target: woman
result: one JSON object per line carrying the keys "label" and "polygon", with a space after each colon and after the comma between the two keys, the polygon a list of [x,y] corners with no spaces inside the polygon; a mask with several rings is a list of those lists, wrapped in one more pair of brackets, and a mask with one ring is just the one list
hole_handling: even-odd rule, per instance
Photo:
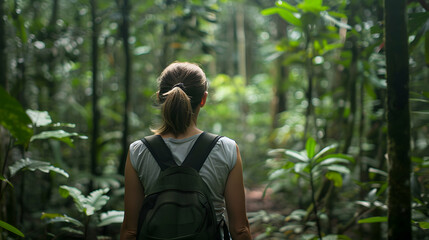
{"label": "woman", "polygon": [[[157,99],[161,105],[162,123],[160,127],[151,131],[161,136],[170,149],[177,164],[181,164],[198,137],[203,131],[197,128],[197,120],[200,109],[205,105],[207,98],[207,82],[204,72],[196,64],[175,62],[167,67],[158,78],[159,88]],[[242,167],[242,162],[238,147],[234,141],[226,137],[222,137],[216,144],[201,169],[200,174],[203,180],[209,187],[218,222],[224,218],[224,211],[226,206],[229,225],[229,229],[232,239],[251,239],[248,220],[246,214]],[[160,169],[153,157],[143,143],[139,140],[131,144],[126,162],[125,173],[125,195],[124,199],[125,211],[124,219],[121,230],[121,239],[136,239],[138,217],[145,194],[152,189],[159,174]]]}

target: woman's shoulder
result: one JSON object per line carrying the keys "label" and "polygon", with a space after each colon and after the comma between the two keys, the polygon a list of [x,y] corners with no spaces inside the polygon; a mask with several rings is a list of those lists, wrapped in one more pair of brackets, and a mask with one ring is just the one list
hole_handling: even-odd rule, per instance
{"label": "woman's shoulder", "polygon": [[233,147],[235,148],[236,144],[235,140],[232,139],[226,136],[220,136],[222,137],[218,140],[218,144],[219,143],[224,146]]}

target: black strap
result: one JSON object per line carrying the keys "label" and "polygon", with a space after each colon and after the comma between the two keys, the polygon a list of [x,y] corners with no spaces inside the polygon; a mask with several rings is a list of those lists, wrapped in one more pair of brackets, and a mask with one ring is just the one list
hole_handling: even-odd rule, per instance
{"label": "black strap", "polygon": [[[194,144],[190,152],[182,164],[182,166],[188,166],[193,168],[198,171],[200,170],[206,159],[217,142],[221,137],[210,133],[203,132],[198,138]],[[141,140],[146,146],[159,165],[162,171],[172,166],[178,166],[174,161],[171,151],[166,144],[160,135],[153,135],[144,138]]]}
{"label": "black strap", "polygon": [[198,138],[187,156],[182,164],[182,166],[188,166],[193,168],[198,171],[200,170],[211,151],[221,137],[210,133],[203,132]]}
{"label": "black strap", "polygon": [[151,135],[140,140],[144,143],[155,159],[160,167],[162,171],[168,168],[173,166],[177,166],[177,165],[174,161],[172,154],[170,150],[160,135]]}

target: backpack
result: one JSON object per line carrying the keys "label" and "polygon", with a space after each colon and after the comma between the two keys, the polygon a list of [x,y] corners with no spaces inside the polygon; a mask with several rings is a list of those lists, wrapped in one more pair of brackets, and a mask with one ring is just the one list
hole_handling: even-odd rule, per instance
{"label": "backpack", "polygon": [[[172,239],[179,240],[194,240],[214,239],[221,240],[220,231],[213,205],[210,192],[206,184],[198,173],[215,144],[222,137],[208,133],[203,132],[196,141],[190,152],[185,159],[181,166],[176,165],[171,152],[160,135],[154,135],[143,138],[142,141],[146,146],[161,168],[161,172],[153,189],[152,192],[148,193],[143,202],[139,217],[137,239],[152,240]],[[229,233],[225,223],[221,222],[223,225],[224,239],[229,239]]]}

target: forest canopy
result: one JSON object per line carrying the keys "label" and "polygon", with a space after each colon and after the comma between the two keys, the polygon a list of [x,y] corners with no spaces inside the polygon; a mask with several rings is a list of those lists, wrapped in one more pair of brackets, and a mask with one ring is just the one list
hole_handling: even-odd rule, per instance
{"label": "forest canopy", "polygon": [[0,239],[119,239],[119,230],[123,217],[124,165],[130,143],[151,134],[150,129],[159,122],[159,109],[155,103],[158,76],[165,67],[176,60],[198,63],[206,73],[209,82],[208,99],[200,114],[197,126],[206,131],[232,138],[238,143],[242,154],[249,220],[254,239],[429,239],[429,73],[429,2],[422,0],[285,0],[273,1],[251,0],[110,0],[0,0]]}

